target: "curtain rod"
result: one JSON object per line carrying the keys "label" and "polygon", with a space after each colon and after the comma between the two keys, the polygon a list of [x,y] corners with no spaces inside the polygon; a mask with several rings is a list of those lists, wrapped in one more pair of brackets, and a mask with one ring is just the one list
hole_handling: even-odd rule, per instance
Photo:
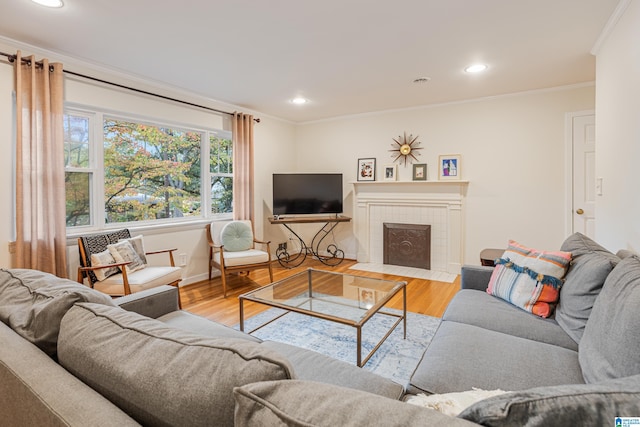
{"label": "curtain rod", "polygon": [[[201,105],[178,99],[143,90],[109,81],[63,69],[64,73],[113,86],[139,93],[156,97],[163,99],[206,110],[228,115],[233,115],[233,113]],[[7,57],[10,63],[15,61],[17,57],[15,54],[9,54],[4,52],[0,52],[0,55]],[[256,123],[260,123],[260,118],[255,118],[253,119]],[[42,62],[36,62],[36,66],[43,66]],[[23,58],[22,60],[28,63],[32,62],[30,61]]]}

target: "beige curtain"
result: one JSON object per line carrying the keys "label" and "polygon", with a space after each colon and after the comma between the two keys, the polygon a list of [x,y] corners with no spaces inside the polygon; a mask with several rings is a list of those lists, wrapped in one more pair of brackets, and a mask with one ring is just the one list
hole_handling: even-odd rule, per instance
{"label": "beige curtain", "polygon": [[254,121],[252,115],[235,112],[233,116],[232,128],[233,132],[233,204],[234,219],[254,221],[254,165],[253,132]]}
{"label": "beige curtain", "polygon": [[63,74],[62,63],[51,64],[45,59],[37,63],[33,56],[23,58],[18,50],[14,64],[15,73],[16,111],[17,122],[16,131],[16,234],[15,268],[35,269],[66,277],[66,240],[63,105]]}

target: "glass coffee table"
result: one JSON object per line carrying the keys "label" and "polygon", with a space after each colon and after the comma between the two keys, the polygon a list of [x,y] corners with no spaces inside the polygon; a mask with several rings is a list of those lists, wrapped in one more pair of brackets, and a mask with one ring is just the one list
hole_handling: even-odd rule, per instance
{"label": "glass coffee table", "polygon": [[[249,301],[286,310],[284,313],[248,332],[252,333],[290,312],[294,312],[350,326],[356,329],[357,346],[356,363],[361,368],[377,350],[399,324],[403,322],[403,333],[406,340],[406,282],[371,278],[331,272],[309,268],[307,270],[239,296],[240,320],[240,330],[244,332],[244,302]],[[362,327],[376,314],[391,316],[396,318],[386,334],[366,356],[362,358]],[[402,291],[402,313],[388,311],[383,309],[388,302]]]}

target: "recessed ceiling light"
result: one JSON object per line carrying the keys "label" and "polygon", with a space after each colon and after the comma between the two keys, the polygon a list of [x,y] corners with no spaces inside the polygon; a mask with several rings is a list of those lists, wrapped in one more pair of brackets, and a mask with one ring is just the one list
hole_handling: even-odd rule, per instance
{"label": "recessed ceiling light", "polygon": [[413,83],[419,84],[423,84],[429,82],[431,79],[428,77],[420,77],[413,80]]}
{"label": "recessed ceiling light", "polygon": [[305,104],[309,102],[308,99],[301,97],[297,97],[292,99],[291,98],[290,102],[297,105],[301,105]]}
{"label": "recessed ceiling light", "polygon": [[478,73],[484,71],[488,68],[488,66],[484,64],[474,64],[465,68],[465,72],[472,73]]}
{"label": "recessed ceiling light", "polygon": [[59,8],[63,6],[64,4],[62,0],[32,0],[33,2],[43,6],[54,8]]}

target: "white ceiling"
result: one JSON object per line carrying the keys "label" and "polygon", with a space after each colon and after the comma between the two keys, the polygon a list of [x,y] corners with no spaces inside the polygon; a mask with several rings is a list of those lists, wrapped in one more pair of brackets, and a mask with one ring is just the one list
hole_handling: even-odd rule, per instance
{"label": "white ceiling", "polygon": [[[0,36],[118,71],[258,112],[300,123],[346,115],[427,105],[594,81],[596,63],[590,52],[619,0],[337,0],[108,0],[66,0],[63,9],[48,9],[26,0],[0,0]],[[468,75],[462,70],[474,61],[488,64],[489,70],[480,75]],[[288,101],[297,95],[311,99],[307,105],[295,106]],[[412,83],[418,77],[430,77],[427,84]]]}

